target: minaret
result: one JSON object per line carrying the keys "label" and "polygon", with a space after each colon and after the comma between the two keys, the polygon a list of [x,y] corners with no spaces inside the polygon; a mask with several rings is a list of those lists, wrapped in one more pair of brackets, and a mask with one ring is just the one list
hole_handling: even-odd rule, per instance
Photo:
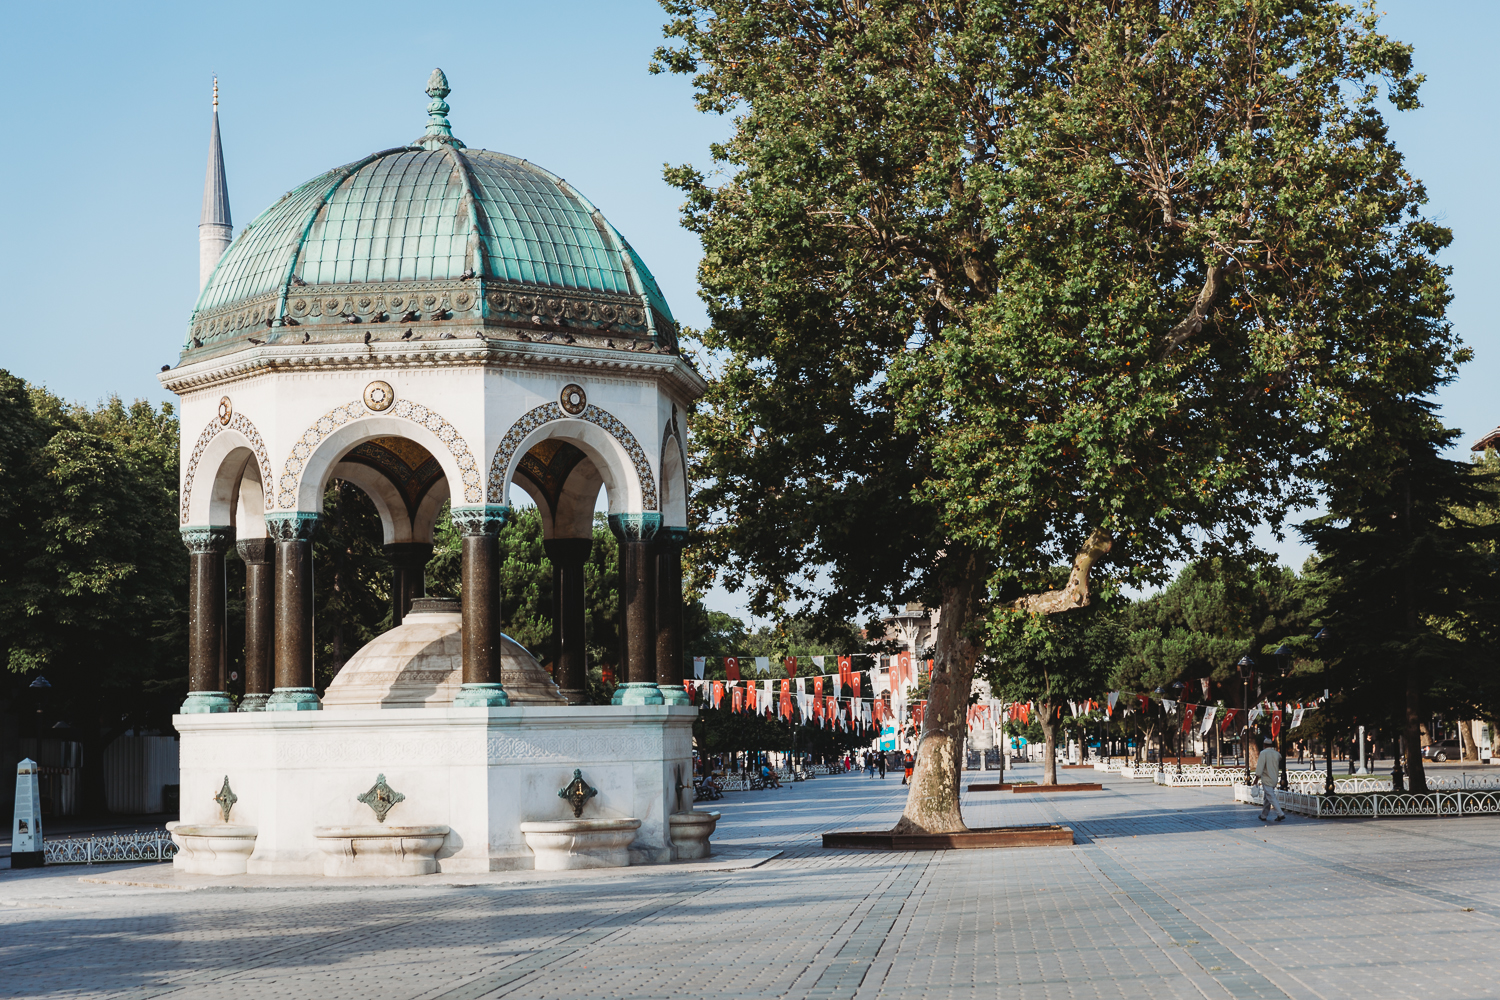
{"label": "minaret", "polygon": [[215,77],[213,93],[213,119],[200,225],[200,291],[207,282],[219,260],[231,244],[233,232],[218,120],[218,85]]}

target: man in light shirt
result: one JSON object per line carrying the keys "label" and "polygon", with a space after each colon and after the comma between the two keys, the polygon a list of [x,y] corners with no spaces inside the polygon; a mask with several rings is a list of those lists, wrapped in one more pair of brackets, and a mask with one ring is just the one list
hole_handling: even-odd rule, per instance
{"label": "man in light shirt", "polygon": [[1263,804],[1259,817],[1262,822],[1266,822],[1270,810],[1274,808],[1277,814],[1275,822],[1282,822],[1286,817],[1276,798],[1276,789],[1280,774],[1281,756],[1278,751],[1266,741],[1262,741],[1255,768],[1255,777],[1262,790]]}

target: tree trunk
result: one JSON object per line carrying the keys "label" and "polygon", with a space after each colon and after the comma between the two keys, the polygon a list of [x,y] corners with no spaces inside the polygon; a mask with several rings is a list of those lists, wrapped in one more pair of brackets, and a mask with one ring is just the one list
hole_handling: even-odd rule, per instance
{"label": "tree trunk", "polygon": [[959,757],[965,733],[967,707],[974,669],[982,649],[969,630],[977,620],[984,591],[983,572],[977,555],[971,552],[954,553],[953,569],[942,590],[941,613],[937,630],[934,668],[917,748],[915,768],[904,811],[894,827],[894,833],[950,833],[966,831],[959,805],[961,771]]}
{"label": "tree trunk", "polygon": [[1425,793],[1429,791],[1425,778],[1420,738],[1422,693],[1416,671],[1408,671],[1405,699],[1405,730],[1406,770],[1408,781],[1408,790],[1413,793]]}
{"label": "tree trunk", "polygon": [[1044,738],[1044,765],[1042,785],[1057,785],[1056,751],[1057,727],[1057,708],[1049,701],[1041,701],[1039,705],[1040,724]]}

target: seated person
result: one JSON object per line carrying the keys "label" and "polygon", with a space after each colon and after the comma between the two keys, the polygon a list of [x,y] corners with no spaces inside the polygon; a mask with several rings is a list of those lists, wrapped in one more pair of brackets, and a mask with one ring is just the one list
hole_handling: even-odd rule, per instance
{"label": "seated person", "polygon": [[770,768],[768,764],[763,763],[761,769],[761,776],[763,780],[768,786],[778,788],[782,787],[779,777],[775,771]]}

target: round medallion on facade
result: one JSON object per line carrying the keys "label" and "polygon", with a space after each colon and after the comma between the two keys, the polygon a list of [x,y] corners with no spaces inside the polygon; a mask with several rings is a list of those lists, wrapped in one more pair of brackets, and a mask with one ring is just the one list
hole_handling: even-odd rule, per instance
{"label": "round medallion on facade", "polygon": [[218,407],[218,419],[221,425],[228,425],[232,419],[233,413],[233,407],[229,396],[223,396],[219,402]]}
{"label": "round medallion on facade", "polygon": [[379,412],[388,409],[395,400],[394,390],[390,384],[384,381],[374,381],[367,385],[363,395],[364,404],[371,410]]}
{"label": "round medallion on facade", "polygon": [[578,384],[570,383],[563,388],[559,401],[563,409],[571,415],[577,415],[583,412],[587,405],[587,398],[584,389]]}

